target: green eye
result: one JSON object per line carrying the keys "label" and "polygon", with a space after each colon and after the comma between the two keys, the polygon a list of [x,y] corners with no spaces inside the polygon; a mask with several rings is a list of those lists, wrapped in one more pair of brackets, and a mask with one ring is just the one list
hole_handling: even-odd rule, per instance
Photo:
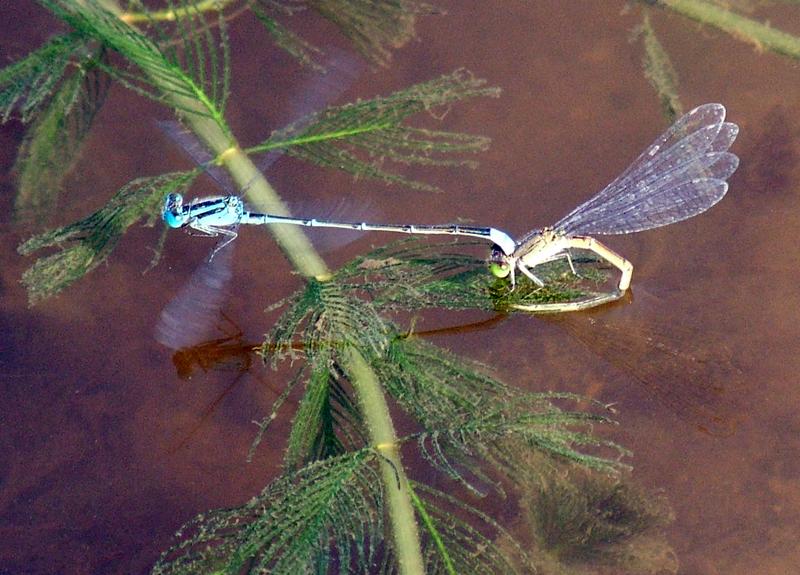
{"label": "green eye", "polygon": [[510,272],[510,265],[503,263],[491,263],[489,267],[491,272],[495,277],[500,278],[504,278],[508,276]]}

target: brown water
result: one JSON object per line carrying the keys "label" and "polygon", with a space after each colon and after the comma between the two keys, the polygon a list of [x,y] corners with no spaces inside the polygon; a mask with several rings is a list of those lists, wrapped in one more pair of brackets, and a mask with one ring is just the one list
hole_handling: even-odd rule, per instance
{"label": "brown water", "polygon": [[[634,451],[634,478],[649,488],[664,490],[677,514],[668,536],[687,575],[796,573],[800,562],[800,394],[797,390],[799,321],[797,231],[800,227],[798,152],[800,86],[796,65],[679,18],[655,12],[652,23],[674,59],[686,108],[708,101],[722,101],[742,130],[733,150],[743,159],[724,201],[705,215],[672,227],[608,241],[635,264],[632,301],[556,323],[519,315],[486,330],[442,338],[445,345],[494,366],[502,377],[531,387],[589,393],[618,406],[621,424],[615,438]],[[151,337],[158,313],[208,251],[210,242],[173,233],[163,265],[144,275],[158,231],[136,227],[121,243],[109,262],[58,297],[29,310],[18,279],[31,260],[16,255],[15,247],[28,233],[4,225],[1,244],[2,278],[0,306],[0,573],[145,573],[182,522],[207,509],[240,504],[259,491],[277,470],[282,441],[266,440],[251,465],[244,462],[257,419],[268,410],[282,376],[256,369],[242,376],[234,360],[230,370],[180,380],[168,353]],[[489,134],[494,143],[476,171],[409,168],[406,173],[441,185],[447,195],[432,195],[360,181],[283,160],[272,174],[272,182],[288,199],[368,198],[384,220],[448,221],[460,216],[518,233],[553,222],[613,178],[667,126],[641,72],[641,46],[628,40],[639,11],[623,12],[625,2],[462,1],[446,3],[449,15],[421,21],[418,41],[397,53],[391,69],[361,76],[339,102],[386,92],[465,66],[504,90],[503,97],[453,106],[440,128]],[[114,87],[51,225],[67,223],[92,211],[129,179],[187,166],[158,132],[153,120],[170,114]],[[256,142],[278,126],[300,74],[286,56],[264,48],[264,38],[253,18],[241,18],[231,26],[235,78],[228,117],[241,142]],[[225,310],[251,342],[270,327],[260,311],[301,284],[268,237],[248,229],[238,243],[234,294]],[[3,60],[19,57],[58,28],[44,12],[17,0],[0,8],[8,27],[0,38]],[[613,352],[642,340],[639,336],[656,338],[675,353],[678,370],[701,363],[714,379],[685,381],[670,374],[668,360],[622,359]],[[3,214],[10,208],[13,179],[7,175],[23,130],[15,122],[2,128]],[[800,34],[798,13],[787,6],[758,15]],[[382,240],[373,235],[328,258],[334,265]],[[312,23],[305,26],[318,41],[328,30]],[[279,437],[288,427],[282,422],[270,437]]]}

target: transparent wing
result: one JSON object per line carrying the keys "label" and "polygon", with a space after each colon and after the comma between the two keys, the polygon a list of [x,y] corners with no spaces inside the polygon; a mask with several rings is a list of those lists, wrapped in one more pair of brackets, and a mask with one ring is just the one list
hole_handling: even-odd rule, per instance
{"label": "transparent wing", "polygon": [[738,134],[738,125],[724,121],[726,109],[720,104],[704,104],[684,115],[635,160],[620,176],[594,197],[578,207],[552,227],[569,235],[605,235],[630,233],[663,226],[695,216],[711,207],[723,197],[728,189],[727,178],[736,170],[739,161],[737,156],[727,151]]}
{"label": "transparent wing", "polygon": [[176,350],[196,345],[213,338],[219,318],[217,313],[227,296],[228,287],[232,274],[231,264],[233,247],[229,245],[217,251],[212,259],[208,259],[195,271],[190,279],[179,292],[162,311],[156,326],[155,339],[160,343],[171,349]]}

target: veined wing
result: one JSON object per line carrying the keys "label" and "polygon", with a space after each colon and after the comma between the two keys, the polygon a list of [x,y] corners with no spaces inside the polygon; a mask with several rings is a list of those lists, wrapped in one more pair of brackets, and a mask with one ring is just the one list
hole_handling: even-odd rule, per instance
{"label": "veined wing", "polygon": [[738,167],[738,157],[727,151],[738,134],[738,126],[725,121],[725,108],[720,104],[705,104],[694,109],[679,119],[646,150],[616,179],[597,195],[575,209],[552,227],[569,235],[603,235],[631,233],[666,225],[692,217],[710,208],[724,196],[728,188],[727,179]]}

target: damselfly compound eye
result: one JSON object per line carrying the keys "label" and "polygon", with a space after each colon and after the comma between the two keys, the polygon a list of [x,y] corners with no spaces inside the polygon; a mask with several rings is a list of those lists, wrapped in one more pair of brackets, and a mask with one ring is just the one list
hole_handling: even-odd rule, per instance
{"label": "damselfly compound eye", "polygon": [[489,267],[491,272],[495,277],[500,278],[507,278],[511,271],[511,266],[507,263],[498,263],[492,262]]}
{"label": "damselfly compound eye", "polygon": [[511,273],[511,266],[505,254],[500,246],[494,244],[489,261],[489,269],[494,276],[498,278],[505,278]]}
{"label": "damselfly compound eye", "polygon": [[181,194],[175,193],[170,193],[166,197],[162,214],[163,219],[169,227],[176,228],[182,227],[185,223],[185,218],[182,211],[183,199]]}

